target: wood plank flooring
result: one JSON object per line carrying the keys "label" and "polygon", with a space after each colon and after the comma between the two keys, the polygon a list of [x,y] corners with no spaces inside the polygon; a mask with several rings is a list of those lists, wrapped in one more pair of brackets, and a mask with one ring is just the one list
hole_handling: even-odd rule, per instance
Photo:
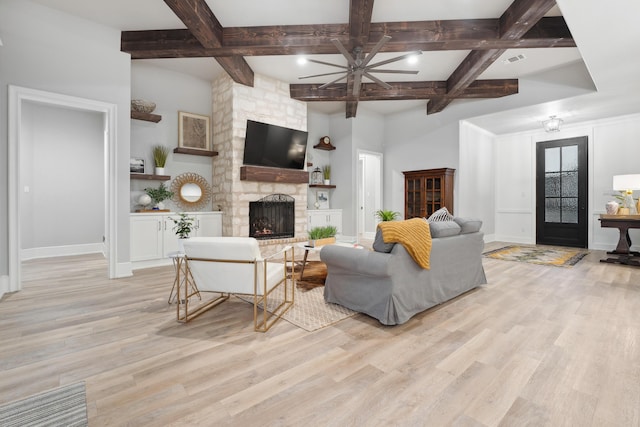
{"label": "wood plank flooring", "polygon": [[[251,306],[234,298],[186,325],[175,322],[175,306],[166,304],[174,275],[171,266],[137,271],[130,279],[106,280],[106,261],[97,255],[28,261],[23,266],[23,291],[5,296],[0,303],[0,404],[77,381],[86,381],[90,426],[278,425],[286,426],[640,426],[640,269],[597,262],[605,253],[595,250],[572,269],[487,259],[483,259],[489,283],[454,300],[416,316],[404,325],[387,327],[362,314],[310,334],[282,320],[265,334],[253,332]],[[487,249],[505,246],[494,242]]]}

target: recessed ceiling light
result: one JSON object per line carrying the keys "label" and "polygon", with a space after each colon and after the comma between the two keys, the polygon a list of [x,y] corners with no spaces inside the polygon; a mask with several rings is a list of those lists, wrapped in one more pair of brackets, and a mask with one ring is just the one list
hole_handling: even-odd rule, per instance
{"label": "recessed ceiling light", "polygon": [[302,56],[299,56],[297,59],[298,66],[299,65],[304,65],[308,62],[306,57]]}
{"label": "recessed ceiling light", "polygon": [[523,54],[519,54],[515,56],[513,56],[503,60],[502,62],[506,64],[510,64],[516,62],[526,59],[526,56]]}

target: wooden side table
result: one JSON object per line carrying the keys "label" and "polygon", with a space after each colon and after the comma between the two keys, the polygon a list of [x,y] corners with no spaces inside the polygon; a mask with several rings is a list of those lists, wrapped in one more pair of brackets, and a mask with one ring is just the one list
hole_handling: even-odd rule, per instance
{"label": "wooden side table", "polygon": [[600,260],[600,262],[613,263],[640,267],[640,252],[629,250],[632,244],[628,230],[631,229],[640,229],[640,215],[609,215],[601,214],[599,219],[602,227],[619,228],[619,240],[616,249],[606,253],[615,256]]}

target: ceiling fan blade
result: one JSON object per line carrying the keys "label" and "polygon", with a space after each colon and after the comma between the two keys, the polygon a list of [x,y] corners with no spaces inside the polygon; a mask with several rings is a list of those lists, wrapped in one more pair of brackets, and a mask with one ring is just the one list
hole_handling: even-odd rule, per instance
{"label": "ceiling fan blade", "polygon": [[339,71],[335,72],[327,73],[311,75],[298,77],[298,79],[304,79],[318,77],[324,76],[342,74],[347,72],[345,71]]}
{"label": "ceiling fan blade", "polygon": [[355,61],[351,54],[350,54],[342,44],[339,39],[333,38],[335,39],[331,39],[331,41],[347,60],[349,65],[352,66],[356,66]]}
{"label": "ceiling fan blade", "polygon": [[420,51],[414,51],[416,52],[411,52],[397,57],[375,63],[376,64],[369,65],[366,67],[368,72],[372,68],[398,61],[402,60],[411,56],[417,55],[421,55],[423,53]]}
{"label": "ceiling fan blade", "polygon": [[364,72],[364,76],[386,89],[392,89],[392,86],[370,74],[368,72]]}
{"label": "ceiling fan blade", "polygon": [[319,64],[331,66],[346,69],[348,69],[348,67],[342,65],[334,64],[326,62],[311,59],[307,59],[308,62],[311,62]]}
{"label": "ceiling fan blade", "polygon": [[417,74],[420,72],[417,70],[397,70],[377,69],[368,69],[367,72],[370,73],[386,73],[407,74]]}
{"label": "ceiling fan blade", "polygon": [[385,44],[393,37],[386,35],[380,39],[380,40],[374,47],[366,57],[363,61],[361,67],[365,67],[378,52],[383,46]]}
{"label": "ceiling fan blade", "polygon": [[345,73],[344,75],[339,78],[332,81],[324,84],[318,87],[317,89],[324,89],[329,86],[340,81],[344,79],[348,76],[348,73]]}

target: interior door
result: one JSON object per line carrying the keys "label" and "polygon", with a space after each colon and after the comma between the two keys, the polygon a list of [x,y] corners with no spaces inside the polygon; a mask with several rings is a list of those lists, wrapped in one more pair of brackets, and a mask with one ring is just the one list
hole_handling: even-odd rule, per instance
{"label": "interior door", "polygon": [[587,136],[537,143],[536,178],[536,244],[544,244],[586,248],[588,243],[587,236],[588,175],[587,150]]}

